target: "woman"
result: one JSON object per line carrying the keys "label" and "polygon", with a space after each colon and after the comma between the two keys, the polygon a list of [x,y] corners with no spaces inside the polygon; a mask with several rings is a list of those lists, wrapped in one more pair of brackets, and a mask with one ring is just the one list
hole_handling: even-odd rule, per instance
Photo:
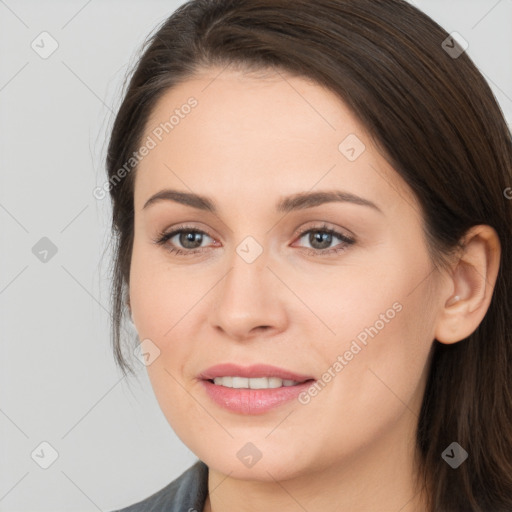
{"label": "woman", "polygon": [[122,352],[120,335],[124,316],[130,314],[138,333],[138,354],[145,363],[159,405],[176,434],[198,456],[198,461],[167,487],[126,510],[271,511],[512,511],[512,339],[506,321],[511,312],[511,203],[506,192],[512,184],[512,148],[510,132],[489,87],[460,44],[423,13],[401,0],[195,0],[182,5],[157,31],[140,58],[113,126],[107,160],[115,240],[113,343],[117,362],[125,373],[131,369]]}

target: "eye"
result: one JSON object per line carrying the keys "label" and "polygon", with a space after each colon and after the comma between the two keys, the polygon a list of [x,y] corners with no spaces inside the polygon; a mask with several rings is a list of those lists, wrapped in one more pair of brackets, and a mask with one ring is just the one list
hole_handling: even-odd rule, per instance
{"label": "eye", "polygon": [[165,232],[159,233],[153,242],[159,245],[168,246],[167,249],[170,253],[183,254],[194,254],[202,251],[207,248],[200,245],[208,238],[213,239],[207,233],[196,228],[184,226],[181,226],[168,233]]}
{"label": "eye", "polygon": [[[323,255],[331,253],[338,253],[344,251],[351,245],[355,243],[355,239],[347,236],[342,233],[330,228],[324,224],[324,225],[300,231],[299,234],[299,240],[305,238],[310,247],[305,247],[307,253],[314,256],[317,255]],[[340,242],[337,246],[331,247],[332,244],[337,238]]]}
{"label": "eye", "polygon": [[[208,250],[208,246],[202,244],[209,239],[214,240],[209,234],[192,226],[180,226],[168,233],[164,232],[159,233],[153,241],[154,243],[165,247],[170,253],[174,253],[178,255],[191,255]],[[302,247],[302,249],[312,256],[324,255],[332,253],[339,253],[345,250],[357,241],[352,238],[323,224],[320,226],[302,230],[296,235],[301,239],[305,238],[310,245],[309,247]],[[338,239],[339,243],[333,247],[330,246]],[[213,242],[218,245],[218,242]]]}

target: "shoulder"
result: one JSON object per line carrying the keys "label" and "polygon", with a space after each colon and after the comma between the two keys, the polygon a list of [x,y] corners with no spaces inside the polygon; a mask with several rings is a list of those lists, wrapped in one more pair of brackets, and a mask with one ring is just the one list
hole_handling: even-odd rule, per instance
{"label": "shoulder", "polygon": [[198,460],[177,478],[170,483],[165,487],[143,500],[127,507],[112,512],[188,512],[202,512],[207,494],[208,472],[208,468],[204,462]]}

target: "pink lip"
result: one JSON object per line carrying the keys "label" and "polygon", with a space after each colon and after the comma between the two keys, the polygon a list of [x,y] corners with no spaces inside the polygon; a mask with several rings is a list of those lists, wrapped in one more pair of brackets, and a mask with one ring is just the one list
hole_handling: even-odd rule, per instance
{"label": "pink lip", "polygon": [[306,391],[311,385],[313,381],[308,381],[297,385],[268,389],[236,389],[214,384],[208,380],[202,380],[201,382],[207,394],[217,405],[230,411],[242,414],[251,415],[262,414],[270,410],[280,406],[297,398],[299,394]]}
{"label": "pink lip", "polygon": [[299,382],[314,379],[314,377],[306,375],[298,374],[294,372],[274,366],[262,364],[257,364],[245,367],[230,363],[226,363],[213,366],[207,369],[200,374],[197,378],[204,380],[211,380],[216,377],[231,376],[237,376],[250,378],[265,377],[275,377],[292,380]]}
{"label": "pink lip", "polygon": [[[297,398],[300,393],[306,391],[311,385],[314,378],[309,376],[295,373],[278,367],[260,364],[247,367],[243,367],[233,364],[221,364],[209,368],[198,376],[208,396],[220,406],[233,412],[250,415],[261,414]],[[209,380],[222,376],[237,376],[250,378],[265,377],[275,377],[297,381],[301,383],[293,386],[284,386],[279,388],[263,389],[237,389],[215,384]]]}

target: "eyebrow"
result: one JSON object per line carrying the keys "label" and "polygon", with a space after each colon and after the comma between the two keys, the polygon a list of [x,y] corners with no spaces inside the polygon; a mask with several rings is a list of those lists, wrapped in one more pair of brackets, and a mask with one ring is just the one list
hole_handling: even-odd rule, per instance
{"label": "eyebrow", "polygon": [[[304,192],[281,198],[276,206],[276,212],[287,213],[292,211],[315,207],[325,203],[338,202],[344,202],[369,207],[383,214],[382,210],[374,203],[369,200],[348,192],[335,190],[328,191]],[[184,192],[171,189],[163,189],[152,196],[147,200],[142,209],[145,209],[151,205],[163,201],[171,201],[215,214],[218,214],[218,209],[214,201],[208,197],[188,192]]]}

